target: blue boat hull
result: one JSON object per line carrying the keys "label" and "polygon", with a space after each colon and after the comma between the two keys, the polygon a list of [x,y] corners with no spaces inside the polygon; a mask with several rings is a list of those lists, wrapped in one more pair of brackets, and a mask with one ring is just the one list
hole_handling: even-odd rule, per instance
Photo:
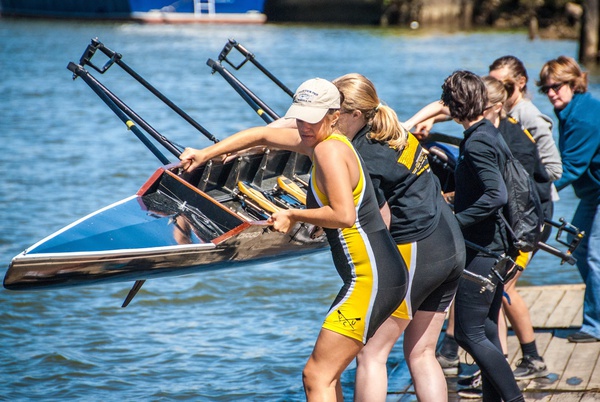
{"label": "blue boat hull", "polygon": [[263,23],[267,20],[264,11],[264,0],[214,0],[214,8],[209,11],[207,7],[195,9],[194,0],[182,0],[178,1],[166,0],[102,0],[98,1],[80,0],[51,1],[45,0],[0,0],[0,8],[3,16],[56,18],[123,20],[133,20],[152,23],[167,22],[171,23],[202,22]]}

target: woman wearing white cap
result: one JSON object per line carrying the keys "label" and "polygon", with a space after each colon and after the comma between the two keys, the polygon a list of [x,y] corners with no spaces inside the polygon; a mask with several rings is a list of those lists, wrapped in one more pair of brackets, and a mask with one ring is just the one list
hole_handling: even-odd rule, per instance
{"label": "woman wearing white cap", "polygon": [[360,158],[347,138],[335,130],[340,114],[340,92],[331,82],[319,78],[306,81],[296,90],[293,103],[284,117],[296,120],[297,128],[256,127],[235,134],[203,150],[186,149],[180,157],[184,170],[189,171],[217,156],[260,145],[290,150],[310,156],[313,162],[306,209],[289,209],[274,213],[269,220],[277,231],[286,232],[298,221],[323,227],[327,235],[336,269],[344,282],[326,317],[312,353],[303,371],[304,388],[308,400],[342,400],[340,378],[341,374],[379,327],[396,309],[405,297],[407,285],[407,269],[381,216],[378,203],[368,175],[363,168]]}

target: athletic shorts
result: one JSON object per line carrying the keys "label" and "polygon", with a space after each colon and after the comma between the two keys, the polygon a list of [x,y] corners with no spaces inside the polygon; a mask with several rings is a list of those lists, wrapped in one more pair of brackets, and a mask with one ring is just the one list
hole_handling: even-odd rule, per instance
{"label": "athletic shorts", "polygon": [[405,296],[407,288],[408,274],[406,269],[388,230],[384,229],[379,231],[369,233],[367,237],[357,235],[347,238],[343,246],[330,241],[335,265],[344,283],[332,305],[323,323],[323,327],[334,332],[350,337],[365,343],[372,337],[380,325],[398,308]]}
{"label": "athletic shorts", "polygon": [[446,312],[454,298],[458,286],[458,282],[463,272],[466,258],[465,244],[459,226],[450,208],[443,208],[438,227],[431,235],[419,241],[406,244],[399,244],[398,248],[409,270],[409,284],[406,297],[398,309],[393,313],[394,317],[405,319],[412,319],[416,311]]}

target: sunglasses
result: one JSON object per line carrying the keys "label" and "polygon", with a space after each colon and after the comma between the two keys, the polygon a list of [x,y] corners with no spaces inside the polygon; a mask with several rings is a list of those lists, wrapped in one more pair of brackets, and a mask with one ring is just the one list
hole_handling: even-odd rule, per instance
{"label": "sunglasses", "polygon": [[544,94],[548,94],[550,90],[553,90],[556,94],[566,83],[564,82],[559,82],[561,83],[556,83],[552,85],[544,85],[540,86],[539,91],[540,93]]}

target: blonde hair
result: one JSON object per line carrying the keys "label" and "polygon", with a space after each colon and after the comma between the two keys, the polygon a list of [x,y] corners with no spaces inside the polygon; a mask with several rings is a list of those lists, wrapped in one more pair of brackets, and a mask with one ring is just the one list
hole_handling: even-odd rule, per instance
{"label": "blonde hair", "polygon": [[573,58],[566,56],[559,56],[558,58],[549,61],[545,63],[540,72],[540,80],[536,83],[538,87],[545,85],[550,79],[569,84],[574,93],[583,93],[587,92],[588,78],[587,72],[583,72],[577,62]]}
{"label": "blonde hair", "polygon": [[[508,98],[508,92],[505,83],[491,76],[483,76],[482,79],[484,83],[487,91],[488,102],[492,104],[501,103],[503,106]],[[500,118],[506,118],[506,113],[503,107],[500,114]]]}
{"label": "blonde hair", "polygon": [[396,112],[391,108],[381,103],[379,99],[373,83],[368,79],[362,75],[357,73],[350,73],[336,79],[333,82],[342,94],[341,112],[346,113],[350,113],[355,110],[359,110],[364,116],[370,128],[369,138],[375,141],[387,143],[391,147],[395,149],[403,149],[406,145],[408,137],[407,131],[403,128],[398,119]]}

